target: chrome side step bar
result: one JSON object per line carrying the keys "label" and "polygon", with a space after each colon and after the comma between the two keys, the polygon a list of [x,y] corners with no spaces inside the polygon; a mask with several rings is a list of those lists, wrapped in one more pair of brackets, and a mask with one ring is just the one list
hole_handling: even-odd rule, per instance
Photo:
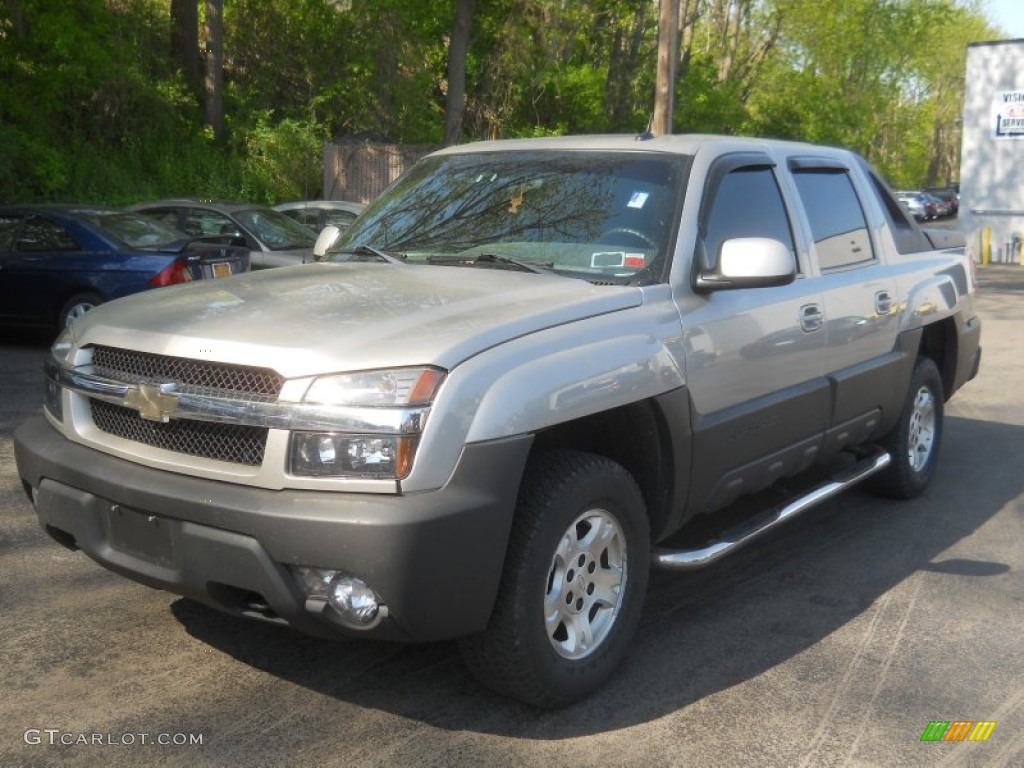
{"label": "chrome side step bar", "polygon": [[797,516],[808,509],[836,495],[888,466],[892,460],[890,454],[878,448],[874,453],[860,460],[852,466],[840,472],[830,480],[814,487],[810,491],[775,509],[766,516],[758,515],[756,520],[744,522],[725,531],[717,540],[700,548],[675,550],[659,548],[654,548],[652,564],[656,567],[667,570],[696,570],[716,562],[779,525]]}

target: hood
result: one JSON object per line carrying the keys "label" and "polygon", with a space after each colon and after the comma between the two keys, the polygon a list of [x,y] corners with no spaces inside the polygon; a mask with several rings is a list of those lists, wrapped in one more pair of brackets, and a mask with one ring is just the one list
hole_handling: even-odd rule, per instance
{"label": "hood", "polygon": [[546,328],[639,305],[643,295],[638,287],[594,286],[585,281],[549,275],[480,268],[362,263],[329,264],[317,263],[145,291],[104,305],[77,320],[74,327],[78,344],[102,344],[168,355],[270,367],[289,378],[340,371],[432,364],[449,369],[485,349]]}

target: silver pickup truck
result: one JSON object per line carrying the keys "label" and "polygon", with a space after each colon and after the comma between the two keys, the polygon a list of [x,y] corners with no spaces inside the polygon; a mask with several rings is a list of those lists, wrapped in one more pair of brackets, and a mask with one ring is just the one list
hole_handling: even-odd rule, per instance
{"label": "silver pickup truck", "polygon": [[[237,614],[323,636],[343,634],[418,641],[458,638],[467,664],[486,685],[535,705],[555,708],[590,694],[614,671],[637,627],[651,567],[685,569],[706,566],[821,500],[862,480],[889,496],[910,497],[923,491],[936,470],[946,400],[978,371],[980,350],[973,264],[959,234],[921,230],[870,166],[851,152],[804,144],[705,136],[640,136],[501,141],[450,148],[426,157],[365,211],[321,261],[119,299],[82,317],[55,342],[46,370],[45,408],[16,432],[16,464],[43,527],[55,540],[134,580]],[[784,481],[790,496],[763,508],[756,504]]]}

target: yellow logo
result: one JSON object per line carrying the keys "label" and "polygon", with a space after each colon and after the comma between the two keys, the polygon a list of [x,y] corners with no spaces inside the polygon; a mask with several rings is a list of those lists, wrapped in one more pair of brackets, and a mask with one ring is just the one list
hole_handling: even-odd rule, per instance
{"label": "yellow logo", "polygon": [[126,406],[137,410],[143,419],[166,423],[171,415],[177,410],[179,400],[175,392],[177,385],[173,383],[153,384],[143,382],[129,390],[124,397],[124,402]]}

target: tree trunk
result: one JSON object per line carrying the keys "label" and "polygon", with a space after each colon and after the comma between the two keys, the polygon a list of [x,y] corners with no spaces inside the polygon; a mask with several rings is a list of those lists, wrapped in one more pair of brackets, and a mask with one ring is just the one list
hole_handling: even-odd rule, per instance
{"label": "tree trunk", "polygon": [[684,80],[688,77],[696,25],[700,15],[700,0],[682,0],[682,6],[679,21],[681,30],[680,35],[680,51],[677,78]]}
{"label": "tree trunk", "polygon": [[466,103],[465,85],[466,73],[466,60],[475,0],[455,0],[455,15],[451,38],[449,44],[447,69],[448,85],[445,114],[445,132],[444,141],[445,145],[457,144],[461,136],[462,126]]}
{"label": "tree trunk", "polygon": [[170,41],[171,59],[174,65],[181,70],[188,86],[197,97],[202,93],[203,86],[199,48],[198,5],[197,0],[172,0],[170,8],[171,24]]}
{"label": "tree trunk", "polygon": [[739,34],[742,11],[740,3],[726,0],[722,9],[722,18],[723,26],[722,30],[723,48],[719,64],[717,79],[721,83],[729,81],[731,77],[739,42]]}
{"label": "tree trunk", "polygon": [[936,117],[933,124],[933,133],[931,145],[931,152],[927,169],[926,180],[926,186],[931,187],[937,186],[943,148],[942,134],[943,134],[940,118]]}
{"label": "tree trunk", "polygon": [[205,88],[206,96],[206,123],[212,130],[216,141],[222,141],[224,132],[223,87],[223,0],[206,0],[207,51]]}
{"label": "tree trunk", "polygon": [[671,135],[674,103],[674,93],[679,31],[678,18],[679,0],[660,0],[659,15],[659,31],[655,104],[651,130],[657,135]]}
{"label": "tree trunk", "polygon": [[[647,0],[639,4],[634,12],[631,31],[627,34],[617,25],[611,40],[611,47],[608,58],[608,72],[606,80],[606,101],[610,127],[614,130],[624,129],[634,106],[631,97],[633,84],[636,80],[639,63],[639,54],[645,32]],[[633,125],[632,130],[639,130],[640,126]]]}
{"label": "tree trunk", "polygon": [[21,38],[26,37],[28,31],[23,12],[17,0],[3,0],[3,4],[6,9],[9,20],[17,36]]}

